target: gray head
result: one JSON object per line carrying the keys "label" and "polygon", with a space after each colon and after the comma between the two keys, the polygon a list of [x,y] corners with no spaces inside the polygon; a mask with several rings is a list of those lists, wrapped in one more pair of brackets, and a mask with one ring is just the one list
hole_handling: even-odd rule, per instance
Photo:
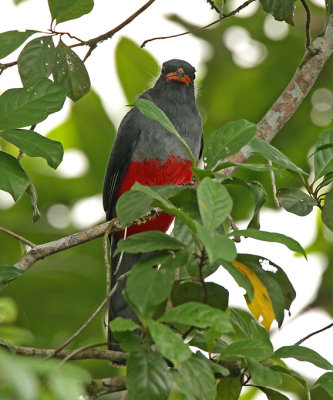
{"label": "gray head", "polygon": [[172,87],[180,87],[180,86],[189,88],[193,87],[195,76],[195,69],[192,65],[187,62],[183,60],[176,59],[172,59],[163,63],[160,75],[155,85],[155,87],[165,86],[166,83]]}

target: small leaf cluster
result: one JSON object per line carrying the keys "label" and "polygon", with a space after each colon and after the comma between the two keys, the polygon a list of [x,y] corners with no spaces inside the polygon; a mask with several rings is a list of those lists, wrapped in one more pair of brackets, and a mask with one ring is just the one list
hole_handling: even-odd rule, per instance
{"label": "small leaf cluster", "polygon": [[[266,198],[265,189],[257,182],[248,183],[224,174],[220,170],[237,165],[223,161],[248,145],[251,152],[271,160],[274,164],[246,164],[238,166],[263,171],[287,170],[302,177],[308,174],[295,165],[281,152],[261,139],[255,137],[257,129],[255,124],[242,120],[229,123],[207,137],[204,152],[205,169],[191,167],[198,185],[181,186],[171,185],[147,187],[137,183],[127,192],[122,195],[117,204],[117,214],[122,224],[127,224],[155,207],[176,217],[172,236],[156,231],[138,233],[120,241],[114,255],[121,253],[147,253],[147,257],[136,263],[130,273],[123,295],[138,317],[140,324],[118,317],[109,324],[114,338],[119,341],[123,350],[129,352],[126,383],[130,398],[167,399],[172,394],[186,400],[203,399],[238,399],[242,389],[249,382],[263,392],[270,399],[286,399],[278,390],[285,376],[300,383],[305,394],[310,390],[305,380],[285,365],[282,359],[290,357],[311,363],[327,370],[332,370],[333,366],[319,354],[308,348],[296,345],[283,347],[275,351],[267,333],[274,318],[280,327],[284,318],[284,311],[289,309],[296,293],[282,268],[259,255],[238,254],[233,238],[250,237],[258,240],[281,243],[291,250],[306,255],[298,241],[284,235],[260,230],[259,215]],[[228,190],[230,184],[244,185],[251,193],[255,204],[253,214],[246,229],[229,231],[228,218],[232,212],[233,200]],[[228,307],[229,292],[222,286],[205,280],[219,268],[225,268],[240,286],[246,290],[245,297],[253,317]],[[133,103],[148,117],[158,121],[173,134],[178,134],[163,112],[147,100],[143,102],[137,100]],[[330,384],[320,385],[320,390],[330,391]],[[321,380],[327,382],[332,373],[327,372]],[[263,327],[257,321],[261,316]],[[208,358],[202,352],[208,353]]]}
{"label": "small leaf cluster", "polygon": [[[56,35],[51,28],[50,34],[46,35],[34,30],[21,31],[11,31],[0,33],[0,59],[7,57],[25,42],[33,35],[35,38],[29,41],[20,53],[16,63],[23,87],[19,88],[9,89],[0,96],[0,138],[21,150],[18,159],[8,152],[0,150],[0,189],[9,192],[16,202],[25,192],[31,197],[35,212],[34,220],[38,219],[38,214],[35,198],[31,195],[32,191],[36,192],[27,173],[20,164],[20,158],[25,154],[31,157],[41,157],[45,159],[50,167],[56,169],[63,159],[63,148],[61,143],[47,138],[35,131],[36,124],[45,120],[49,115],[62,109],[66,96],[76,102],[90,90],[90,81],[88,73],[83,62],[72,49],[63,42],[62,34]],[[93,0],[59,1],[49,0],[49,5],[52,21],[58,23],[79,17],[91,11],[93,4]],[[0,74],[7,68],[6,64],[0,64]],[[56,36],[60,36],[56,46],[55,42]]]}

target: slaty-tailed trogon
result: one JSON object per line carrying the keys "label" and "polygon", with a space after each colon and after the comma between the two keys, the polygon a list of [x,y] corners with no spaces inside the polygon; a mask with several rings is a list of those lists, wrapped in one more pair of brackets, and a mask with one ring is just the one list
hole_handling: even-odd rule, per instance
{"label": "slaty-tailed trogon", "polygon": [[[115,208],[117,200],[124,192],[128,191],[135,182],[148,186],[170,184],[184,184],[192,180],[191,163],[188,155],[180,141],[159,123],[144,116],[138,109],[134,108],[126,114],[120,124],[109,160],[104,185],[103,200],[107,221],[116,216]],[[142,93],[139,97],[150,100],[163,110],[190,148],[197,160],[201,155],[203,140],[201,118],[195,100],[194,80],[195,76],[195,68],[183,60],[173,59],[164,63],[159,77],[153,87]],[[136,316],[123,297],[121,293],[127,283],[123,280],[111,300],[110,307],[109,321],[119,316],[137,321]],[[144,231],[158,230],[166,232],[175,217],[163,213],[155,219],[141,225],[135,225],[127,229],[127,236]],[[124,254],[118,271],[114,277],[115,269],[118,263],[119,257],[114,257],[111,262],[112,286],[118,277],[128,271],[141,258],[146,254]],[[123,233],[111,234],[111,246],[115,249],[119,238],[123,237]],[[120,347],[116,344],[109,333],[109,343],[114,343],[109,347],[116,350]]]}

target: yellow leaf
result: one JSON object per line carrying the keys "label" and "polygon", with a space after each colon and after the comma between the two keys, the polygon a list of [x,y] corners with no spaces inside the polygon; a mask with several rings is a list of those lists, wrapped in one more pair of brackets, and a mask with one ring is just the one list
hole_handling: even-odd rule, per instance
{"label": "yellow leaf", "polygon": [[253,315],[258,320],[261,315],[262,317],[262,324],[268,332],[275,317],[273,306],[269,295],[266,288],[258,277],[253,270],[244,264],[238,261],[233,261],[233,265],[237,268],[237,270],[246,275],[252,284],[254,291],[253,299],[252,302],[247,302],[248,307]]}

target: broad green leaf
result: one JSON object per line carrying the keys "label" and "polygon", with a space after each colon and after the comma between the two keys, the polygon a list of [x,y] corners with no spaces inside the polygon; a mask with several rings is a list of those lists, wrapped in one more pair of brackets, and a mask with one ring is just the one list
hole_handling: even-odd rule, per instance
{"label": "broad green leaf", "polygon": [[127,368],[126,385],[130,399],[164,400],[168,399],[171,386],[169,371],[166,363],[159,353],[143,349],[140,351],[132,352],[129,357],[127,363]]}
{"label": "broad green leaf", "polygon": [[197,189],[197,195],[199,208],[203,224],[208,230],[213,230],[217,227],[222,224],[231,212],[232,208],[232,200],[227,190],[221,183],[215,182],[209,178],[204,178],[200,183]]}
{"label": "broad green leaf", "polygon": [[131,236],[125,240],[123,239],[118,242],[118,246],[115,255],[123,251],[128,253],[149,252],[159,250],[176,250],[185,248],[185,245],[176,239],[162,232],[158,231],[150,231],[136,234]]}
{"label": "broad green leaf", "polygon": [[[192,338],[188,344],[191,346],[193,346],[203,350],[207,352],[208,348],[206,339],[202,333],[198,331],[194,331],[193,333],[193,337]],[[227,345],[228,344],[221,339],[218,339],[215,344],[214,353],[218,353],[222,351]],[[225,374],[221,375],[226,376],[229,374],[223,375]]]}
{"label": "broad green leaf", "polygon": [[311,363],[320,368],[328,370],[333,370],[333,365],[319,354],[313,350],[303,346],[299,346],[293,345],[291,346],[285,346],[280,348],[274,352],[273,356],[277,358],[294,358],[300,361],[306,361]]}
{"label": "broad green leaf", "polygon": [[[316,180],[325,175],[329,173],[333,172],[333,147],[329,147],[315,152],[314,156],[314,160],[315,180]],[[333,130],[329,130],[321,133],[318,140],[315,144],[315,148],[317,149],[321,148],[326,145],[333,144]]]}
{"label": "broad green leaf", "polygon": [[205,142],[203,157],[208,169],[212,168],[220,161],[240,151],[242,147],[249,143],[255,136],[258,127],[254,124],[245,120],[239,120],[237,121],[230,122],[217,130],[209,134]]}
{"label": "broad green leaf", "polygon": [[48,78],[54,67],[56,59],[56,52],[53,41],[52,36],[42,36],[30,41],[23,49],[18,58],[18,69],[23,85],[26,87],[31,85],[42,78]]}
{"label": "broad green leaf", "polygon": [[154,313],[156,306],[168,298],[171,291],[174,280],[174,269],[170,268],[162,268],[156,269],[148,260],[142,260],[135,264],[127,281],[127,284],[125,292],[130,301],[135,304],[137,310],[141,317],[145,318],[150,316]]}
{"label": "broad green leaf", "polygon": [[151,80],[157,75],[159,68],[157,61],[151,56],[149,52],[141,48],[134,42],[127,38],[123,37],[118,43],[115,54],[116,60],[117,73],[128,102],[131,103],[134,101],[138,94],[149,88],[151,84]]}
{"label": "broad green leaf", "polygon": [[0,151],[0,189],[1,189],[10,193],[15,201],[19,199],[26,190],[30,182],[30,180],[26,173],[17,160],[17,159],[7,153]]}
{"label": "broad green leaf", "polygon": [[276,148],[271,145],[262,139],[260,138],[254,138],[250,144],[251,150],[251,155],[259,155],[277,164],[286,169],[297,173],[301,175],[308,175],[307,173],[297,166],[284,154]]}
{"label": "broad green leaf", "polygon": [[13,266],[3,265],[1,265],[0,268],[0,283],[5,282],[11,281],[11,280],[15,279],[21,275],[22,275],[22,272],[17,268]]}
{"label": "broad green leaf", "polygon": [[152,337],[156,345],[157,349],[162,355],[164,357],[169,360],[175,365],[183,362],[189,359],[193,354],[189,347],[184,343],[182,338],[173,331],[167,326],[152,320],[148,320],[148,326]]}
{"label": "broad green leaf", "polygon": [[213,326],[225,333],[231,332],[233,329],[229,319],[229,314],[220,310],[221,309],[214,308],[205,304],[196,302],[189,302],[176,307],[169,311],[160,318],[160,321],[165,322],[178,323],[180,324],[194,326],[200,328],[207,328]]}
{"label": "broad green leaf", "polygon": [[177,306],[190,301],[204,302],[208,305],[225,311],[228,305],[228,301],[229,295],[228,291],[223,287],[213,282],[206,282],[204,287],[200,282],[190,281],[176,281],[173,287],[171,295],[171,299],[173,306]]}
{"label": "broad green leaf", "polygon": [[319,377],[319,379],[315,382],[314,386],[321,386],[333,399],[333,372],[328,372]]}
{"label": "broad green leaf", "polygon": [[148,99],[138,98],[133,102],[133,106],[139,109],[143,115],[151,119],[159,122],[164,128],[177,137],[184,147],[188,154],[192,162],[193,166],[195,166],[196,162],[195,158],[188,145],[180,135],[172,123],[164,112],[156,105]]}
{"label": "broad green leaf", "polygon": [[38,31],[30,30],[29,30],[22,32],[21,32],[17,30],[12,30],[14,31],[9,31],[1,33],[0,36],[0,59],[1,59],[12,53],[15,50],[22,44],[32,35]]}
{"label": "broad green leaf", "polygon": [[261,361],[269,358],[272,354],[273,349],[271,345],[267,343],[253,339],[248,340],[239,340],[232,343],[223,350],[219,358],[222,360],[237,360],[245,358],[252,358],[256,360]]}
{"label": "broad green leaf", "polygon": [[55,20],[59,23],[67,21],[78,18],[85,14],[89,13],[92,9],[94,5],[94,0],[48,0],[49,7],[53,20]]}
{"label": "broad green leaf", "polygon": [[281,385],[282,381],[281,375],[277,372],[257,362],[256,360],[250,358],[246,360],[248,368],[249,373],[254,384],[261,386],[277,386]]}
{"label": "broad green leaf", "polygon": [[325,198],[325,202],[323,207],[321,216],[324,223],[333,233],[333,190],[330,191],[330,192],[326,194]]}
{"label": "broad green leaf", "polygon": [[[3,324],[8,324],[13,323],[16,319],[18,314],[18,310],[16,304],[16,302],[10,297],[1,297],[0,300],[0,323]],[[2,266],[1,268],[0,266],[0,272],[1,270]]]}
{"label": "broad green leaf", "polygon": [[316,204],[316,201],[311,197],[305,193],[301,189],[294,187],[288,188],[280,188],[277,193],[277,197],[280,205],[287,211],[300,216],[304,216],[308,215]]}
{"label": "broad green leaf", "polygon": [[49,80],[44,78],[28,88],[9,89],[0,96],[0,130],[8,129],[19,128],[38,123],[46,119],[48,115],[61,109],[65,100],[66,92],[63,88]]}
{"label": "broad green leaf", "polygon": [[248,237],[259,240],[264,241],[271,242],[275,242],[283,244],[291,250],[300,253],[306,257],[306,253],[300,244],[295,240],[285,235],[277,233],[262,231],[255,229],[250,229],[243,230],[237,230],[230,233],[226,236],[241,236]]}
{"label": "broad green leaf", "polygon": [[29,130],[15,129],[0,132],[0,136],[4,139],[13,144],[21,150],[26,154],[32,157],[43,157],[52,168],[56,169],[61,162],[63,157],[63,148],[61,143],[47,138],[41,135],[34,131]]}
{"label": "broad green leaf", "polygon": [[90,83],[90,78],[83,62],[74,51],[60,40],[56,50],[56,63],[53,72],[54,81],[65,88],[67,91],[67,96],[75,102],[89,92],[91,84]]}
{"label": "broad green leaf", "polygon": [[117,317],[109,323],[109,326],[112,331],[113,332],[132,331],[136,329],[140,328],[140,326],[132,320],[123,318],[121,317]]}
{"label": "broad green leaf", "polygon": [[[242,163],[236,163],[227,161],[219,164],[214,168],[214,171],[220,171],[220,170],[235,166],[240,168],[247,169],[260,172],[275,171],[277,172],[281,169],[267,164],[250,163],[246,163],[240,164]],[[219,173],[218,176],[222,176]]]}
{"label": "broad green leaf", "polygon": [[206,361],[193,355],[190,359],[182,363],[172,375],[174,381],[178,390],[185,394],[187,400],[215,400],[216,396],[215,379],[212,370],[207,365]]}
{"label": "broad green leaf", "polygon": [[290,399],[283,394],[279,392],[272,389],[266,387],[262,387],[258,386],[259,389],[266,395],[268,400],[288,400]]}
{"label": "broad green leaf", "polygon": [[238,400],[242,389],[241,381],[240,381],[239,377],[227,377],[220,380],[217,386],[217,393],[216,400]]}
{"label": "broad green leaf", "polygon": [[263,9],[266,13],[269,13],[273,16],[275,20],[280,21],[284,21],[293,26],[294,24],[293,20],[294,10],[294,6],[295,0],[260,0],[260,3]]}
{"label": "broad green leaf", "polygon": [[262,207],[266,201],[267,197],[266,191],[261,183],[256,181],[252,181],[247,184],[248,189],[251,191],[253,197],[254,203],[254,208],[253,215],[248,225],[248,229],[249,228],[259,229],[260,227],[259,214]]}
{"label": "broad green leaf", "polygon": [[197,232],[204,245],[207,252],[210,263],[213,263],[217,261],[222,259],[228,261],[233,261],[237,256],[235,244],[233,241],[226,236],[211,231],[206,228],[198,223],[196,223]]}
{"label": "broad green leaf", "polygon": [[310,394],[311,400],[332,400],[332,397],[328,394],[326,390],[324,390],[321,386],[317,386],[312,387],[310,391]]}

